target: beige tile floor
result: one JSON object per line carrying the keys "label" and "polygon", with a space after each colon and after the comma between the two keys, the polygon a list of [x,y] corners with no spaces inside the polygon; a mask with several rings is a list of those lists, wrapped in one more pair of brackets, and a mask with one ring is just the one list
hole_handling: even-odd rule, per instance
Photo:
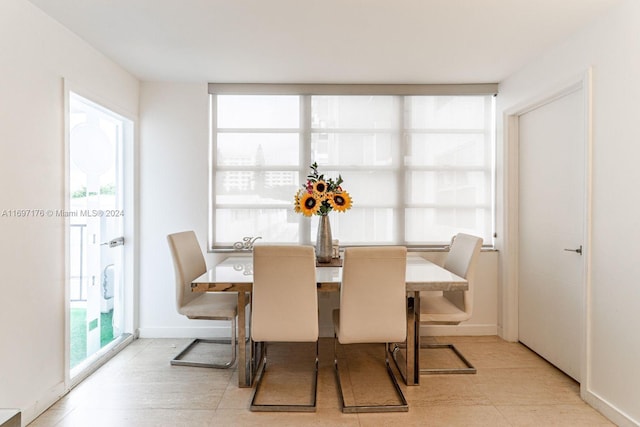
{"label": "beige tile floor", "polygon": [[[433,339],[442,342],[454,342],[479,371],[474,375],[423,375],[420,387],[401,386],[410,406],[409,412],[386,414],[345,414],[341,413],[333,362],[333,339],[321,339],[317,405],[317,413],[259,413],[248,411],[252,390],[237,388],[237,371],[174,366],[168,362],[187,341],[170,339],[138,339],[34,421],[30,426],[124,426],[378,426],[603,426],[612,424],[580,399],[578,384],[520,344],[507,342],[493,337],[446,337]],[[384,370],[383,350],[380,346],[362,345],[339,348],[341,377],[348,402],[369,403],[373,398],[391,402],[395,396]],[[263,391],[258,397],[268,404],[292,398],[304,401],[308,395],[311,371],[304,369],[316,348],[303,344],[296,347],[280,344],[269,348],[269,363]],[[424,360],[447,364],[450,356],[439,350],[423,350]],[[301,371],[301,379],[287,378],[286,370]],[[219,347],[212,350],[221,355],[227,350]],[[289,385],[282,388],[282,381]]]}

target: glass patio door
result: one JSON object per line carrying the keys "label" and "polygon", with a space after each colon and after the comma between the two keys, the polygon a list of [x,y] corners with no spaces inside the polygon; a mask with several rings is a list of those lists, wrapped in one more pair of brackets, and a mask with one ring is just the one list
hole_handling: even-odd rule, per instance
{"label": "glass patio door", "polygon": [[72,378],[94,360],[96,355],[106,348],[123,334],[124,312],[123,248],[125,243],[124,237],[123,178],[123,145],[125,138],[126,119],[72,92],[69,96],[69,194],[68,209],[61,214],[68,217],[70,321],[70,370]]}

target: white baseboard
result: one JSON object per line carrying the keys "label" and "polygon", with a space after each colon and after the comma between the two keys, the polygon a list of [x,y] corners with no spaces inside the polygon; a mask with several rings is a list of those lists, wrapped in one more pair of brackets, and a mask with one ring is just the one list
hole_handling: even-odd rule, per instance
{"label": "white baseboard", "polygon": [[158,328],[139,328],[139,338],[229,338],[231,329],[228,325],[201,327],[180,327]]}
{"label": "white baseboard", "polygon": [[[442,326],[422,326],[420,329],[421,336],[480,336],[497,335],[497,325],[487,324],[470,324],[466,325],[458,325],[454,326],[450,325]],[[320,327],[320,337],[333,337],[334,333],[333,324],[322,324]]]}
{"label": "white baseboard", "polygon": [[69,391],[65,389],[65,383],[63,382],[57,384],[42,395],[30,405],[24,408],[21,408],[21,420],[22,426],[26,426],[34,420],[66,394]]}
{"label": "white baseboard", "polygon": [[498,331],[497,325],[493,324],[465,324],[461,325],[438,325],[420,326],[420,336],[480,336],[497,335]]}
{"label": "white baseboard", "polygon": [[640,427],[640,421],[635,421],[629,416],[597,395],[587,390],[581,390],[581,396],[583,400],[619,427]]}
{"label": "white baseboard", "polygon": [[[230,334],[230,326],[222,326],[195,327],[145,328],[139,328],[139,338],[228,338]],[[491,324],[466,324],[468,325],[444,326],[421,326],[421,335],[426,336],[476,336],[497,335],[497,325]],[[332,323],[324,323],[319,326],[320,337],[333,337],[334,331]]]}

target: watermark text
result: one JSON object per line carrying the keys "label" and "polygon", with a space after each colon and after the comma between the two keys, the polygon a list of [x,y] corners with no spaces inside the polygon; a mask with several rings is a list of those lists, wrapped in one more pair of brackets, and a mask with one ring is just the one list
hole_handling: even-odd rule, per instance
{"label": "watermark text", "polygon": [[36,218],[41,217],[83,217],[87,218],[98,217],[124,217],[124,211],[117,209],[77,209],[73,210],[57,209],[2,209],[0,212],[0,218],[11,217],[28,218],[32,217]]}

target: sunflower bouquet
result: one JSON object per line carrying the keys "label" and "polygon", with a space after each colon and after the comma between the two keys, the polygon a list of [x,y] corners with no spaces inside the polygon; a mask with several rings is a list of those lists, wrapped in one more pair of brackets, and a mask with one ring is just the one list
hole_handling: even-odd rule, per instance
{"label": "sunflower bouquet", "polygon": [[335,210],[339,212],[343,212],[351,208],[352,204],[352,200],[349,194],[342,189],[343,178],[339,175],[337,179],[329,178],[325,178],[323,174],[319,174],[317,163],[314,162],[310,167],[312,172],[307,176],[307,181],[295,195],[294,209],[296,213],[301,213],[306,216],[318,215],[322,216],[327,215],[330,211]]}

